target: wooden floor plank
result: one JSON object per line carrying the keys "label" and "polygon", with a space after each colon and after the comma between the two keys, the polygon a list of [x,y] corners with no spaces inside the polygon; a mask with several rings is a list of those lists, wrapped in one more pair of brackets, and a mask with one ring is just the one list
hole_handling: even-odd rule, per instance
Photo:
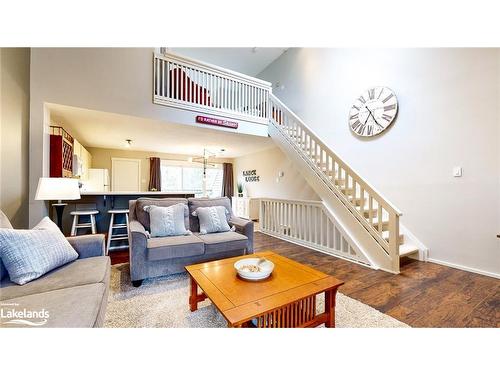
{"label": "wooden floor plank", "polygon": [[[341,279],[345,284],[339,288],[340,292],[371,306],[397,319],[415,327],[500,327],[500,280],[451,268],[433,263],[428,263],[407,259],[402,263],[401,273],[397,275],[375,270],[272,237],[256,232],[254,240],[255,251],[271,251],[312,267]],[[128,251],[110,253],[113,264],[128,262]]]}

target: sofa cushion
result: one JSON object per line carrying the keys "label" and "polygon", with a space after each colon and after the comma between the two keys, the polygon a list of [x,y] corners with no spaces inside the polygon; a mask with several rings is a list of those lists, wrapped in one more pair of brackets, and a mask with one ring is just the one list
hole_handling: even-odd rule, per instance
{"label": "sofa cushion", "polygon": [[99,282],[108,283],[110,276],[110,258],[106,256],[101,256],[76,260],[52,271],[37,279],[24,285],[18,285],[6,279],[0,283],[0,300],[10,299],[33,294],[71,287]]}
{"label": "sofa cushion", "polygon": [[190,234],[186,229],[185,222],[185,213],[189,211],[186,204],[179,203],[168,207],[161,207],[152,205],[144,207],[144,210],[149,213],[150,219],[150,231],[151,237],[155,237],[176,236]]}
{"label": "sofa cushion", "polygon": [[[35,311],[39,312],[44,309],[47,313],[46,323],[39,326],[42,327],[79,327],[86,328],[95,326],[98,319],[99,312],[106,292],[106,285],[102,283],[93,283],[95,284],[82,285],[69,288],[54,290],[41,293],[28,295],[3,301],[3,315],[7,316],[7,310],[14,309],[14,311]],[[32,327],[31,325],[21,324],[12,324],[6,323],[12,318],[2,317],[0,321],[2,327]],[[35,318],[25,319],[34,323],[44,323],[44,316]]]}
{"label": "sofa cushion", "polygon": [[[149,213],[144,210],[144,207],[149,206],[167,207],[171,206],[175,204],[182,203],[187,205],[187,200],[183,198],[137,198],[135,206],[135,215],[137,219],[144,227],[148,231],[150,231],[150,220]],[[185,222],[185,227],[188,228],[189,226],[189,213],[188,209],[186,209],[184,218]]]}
{"label": "sofa cushion", "polygon": [[230,232],[213,233],[201,235],[198,233],[195,234],[205,243],[205,254],[213,254],[236,250],[245,249],[248,244],[248,238],[240,233],[229,231]]}
{"label": "sofa cushion", "polygon": [[9,274],[10,280],[20,285],[23,285],[39,277],[53,269],[57,268],[78,258],[78,254],[69,243],[56,225],[47,216],[32,230],[0,229],[0,256]]}
{"label": "sofa cushion", "polygon": [[154,261],[155,260],[162,260],[176,258],[181,258],[200,255],[203,255],[205,251],[204,246],[204,242],[196,236],[192,235],[188,235],[184,236],[177,236],[153,238],[147,239],[148,256],[148,260]]}
{"label": "sofa cushion", "polygon": [[191,215],[200,207],[224,206],[227,210],[227,220],[229,221],[232,216],[234,216],[232,212],[231,203],[228,197],[223,197],[221,198],[188,198],[188,202],[190,218],[190,230],[193,232],[200,232],[199,222],[198,218]]}

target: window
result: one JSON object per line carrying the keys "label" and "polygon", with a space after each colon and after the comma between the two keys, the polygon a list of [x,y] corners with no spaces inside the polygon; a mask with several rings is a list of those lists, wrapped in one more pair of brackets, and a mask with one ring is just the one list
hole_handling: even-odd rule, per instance
{"label": "window", "polygon": [[[196,163],[195,164],[181,161],[165,160],[161,160],[161,181],[162,191],[194,192],[198,196],[203,196],[203,165]],[[222,167],[219,163],[214,166],[207,167],[206,176],[206,189],[208,197],[220,197],[222,190]]]}

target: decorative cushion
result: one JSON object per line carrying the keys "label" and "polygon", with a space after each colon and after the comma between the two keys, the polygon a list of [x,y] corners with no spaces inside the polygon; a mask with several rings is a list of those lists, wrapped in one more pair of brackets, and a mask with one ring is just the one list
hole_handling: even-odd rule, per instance
{"label": "decorative cushion", "polygon": [[11,281],[17,284],[23,285],[30,281],[35,279],[54,269],[72,261],[78,258],[78,254],[69,243],[56,225],[46,216],[33,230],[0,229],[0,255],[8,272]]}
{"label": "decorative cushion", "polygon": [[222,206],[227,209],[226,216],[228,221],[234,216],[232,212],[231,201],[226,196],[221,198],[188,198],[189,211],[190,215],[190,225],[189,229],[193,232],[199,232],[200,230],[199,221],[197,217],[192,215],[193,211],[194,212],[200,207]]}
{"label": "decorative cushion", "polygon": [[229,226],[226,214],[227,214],[227,208],[222,206],[213,206],[211,207],[200,207],[191,215],[198,217],[199,221],[200,229],[200,234],[214,233],[219,232],[227,232],[231,230],[230,226]]}
{"label": "decorative cushion", "polygon": [[[187,200],[183,198],[137,198],[135,208],[136,219],[144,226],[145,230],[150,231],[150,218],[149,213],[144,210],[144,206],[149,206],[168,207],[180,203],[187,204]],[[189,212],[186,208],[185,217],[185,227],[189,229]]]}
{"label": "decorative cushion", "polygon": [[161,237],[185,235],[191,233],[186,230],[184,219],[185,213],[188,209],[186,204],[179,203],[168,207],[160,207],[152,205],[144,207],[144,210],[149,213],[150,219],[150,231],[151,237]]}

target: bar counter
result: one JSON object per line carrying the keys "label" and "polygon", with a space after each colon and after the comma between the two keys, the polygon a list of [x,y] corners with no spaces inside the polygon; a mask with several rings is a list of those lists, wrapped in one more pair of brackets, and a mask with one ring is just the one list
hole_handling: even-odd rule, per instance
{"label": "bar counter", "polygon": [[[109,226],[110,215],[108,214],[108,210],[113,209],[121,209],[128,208],[128,204],[129,200],[133,200],[141,197],[162,198],[189,198],[200,192],[170,192],[148,191],[118,191],[96,192],[87,192],[83,191],[80,193],[81,197],[79,200],[65,201],[69,204],[65,207],[63,218],[63,231],[68,237],[71,231],[72,220],[71,211],[80,210],[98,210],[99,214],[96,217],[97,233],[107,233]],[[80,230],[78,234],[85,234],[84,230]],[[51,216],[55,219],[55,209]]]}

